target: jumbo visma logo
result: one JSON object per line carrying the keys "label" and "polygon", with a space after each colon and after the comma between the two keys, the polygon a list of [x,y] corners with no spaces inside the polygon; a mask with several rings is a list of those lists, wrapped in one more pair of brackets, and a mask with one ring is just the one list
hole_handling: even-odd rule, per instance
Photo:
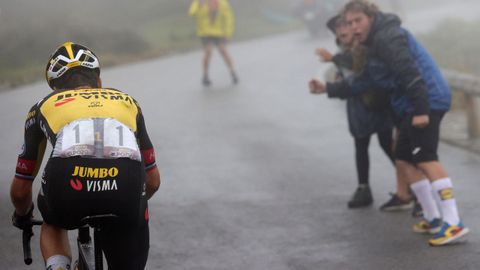
{"label": "jumbo visma logo", "polygon": [[72,176],[80,177],[84,178],[85,177],[99,179],[109,177],[116,177],[118,174],[118,170],[116,167],[106,168],[93,168],[87,167],[75,166],[74,172],[73,172]]}
{"label": "jumbo visma logo", "polygon": [[93,168],[89,167],[75,166],[75,167],[71,177],[75,177],[70,180],[70,185],[74,190],[78,191],[82,191],[86,186],[86,191],[89,192],[115,191],[118,190],[118,187],[116,179],[111,179],[117,176],[119,172],[118,168],[114,167],[108,168]]}
{"label": "jumbo visma logo", "polygon": [[75,190],[77,191],[81,191],[83,189],[83,185],[82,182],[77,179],[71,179],[70,182],[71,187]]}

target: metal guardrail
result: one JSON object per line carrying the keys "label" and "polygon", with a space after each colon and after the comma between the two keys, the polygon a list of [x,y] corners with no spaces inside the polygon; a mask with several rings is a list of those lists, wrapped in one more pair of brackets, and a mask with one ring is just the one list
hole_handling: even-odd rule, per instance
{"label": "metal guardrail", "polygon": [[476,139],[480,138],[480,108],[479,110],[480,103],[480,78],[476,77],[472,75],[465,74],[450,70],[443,70],[446,79],[450,87],[454,91],[459,91],[463,93],[465,98],[465,109],[467,120],[467,132],[470,139]]}

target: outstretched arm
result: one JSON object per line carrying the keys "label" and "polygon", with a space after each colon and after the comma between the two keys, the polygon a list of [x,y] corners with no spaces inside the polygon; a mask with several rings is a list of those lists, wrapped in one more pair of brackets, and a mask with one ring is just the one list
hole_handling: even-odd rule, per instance
{"label": "outstretched arm", "polygon": [[32,203],[32,183],[36,176],[41,165],[46,146],[46,138],[39,124],[37,107],[33,106],[29,112],[25,121],[24,142],[22,154],[19,154],[17,161],[15,175],[12,181],[10,192],[11,200],[15,208],[16,213],[21,216],[26,214],[30,210]]}

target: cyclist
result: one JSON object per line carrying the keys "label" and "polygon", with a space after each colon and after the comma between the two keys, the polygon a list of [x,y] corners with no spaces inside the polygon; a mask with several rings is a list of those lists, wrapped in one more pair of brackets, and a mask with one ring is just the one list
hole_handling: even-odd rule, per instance
{"label": "cyclist", "polygon": [[208,73],[211,56],[214,47],[217,47],[219,51],[230,71],[233,84],[238,84],[238,77],[235,70],[232,58],[226,48],[227,40],[232,37],[234,29],[234,18],[230,4],[227,0],[194,0],[191,4],[189,11],[189,15],[196,18],[197,26],[197,34],[201,39],[204,48],[203,71],[203,77],[202,82],[204,86],[210,86],[211,82]]}
{"label": "cyclist", "polygon": [[68,239],[67,230],[79,228],[82,217],[105,214],[114,214],[118,217],[114,223],[101,231],[102,248],[104,252],[110,269],[144,269],[148,256],[149,240],[147,200],[156,192],[160,185],[160,176],[155,161],[154,149],[147,133],[142,112],[137,102],[129,95],[114,89],[102,88],[99,62],[97,56],[85,46],[66,41],[51,56],[46,67],[46,79],[53,92],[35,104],[28,113],[25,125],[24,145],[17,162],[16,173],[11,186],[11,198],[15,209],[12,219],[14,226],[23,229],[29,227],[34,207],[32,200],[32,183],[36,176],[41,164],[47,140],[52,144],[53,149],[50,155],[43,174],[37,201],[44,223],[41,228],[40,244],[47,270],[70,269],[71,255]]}

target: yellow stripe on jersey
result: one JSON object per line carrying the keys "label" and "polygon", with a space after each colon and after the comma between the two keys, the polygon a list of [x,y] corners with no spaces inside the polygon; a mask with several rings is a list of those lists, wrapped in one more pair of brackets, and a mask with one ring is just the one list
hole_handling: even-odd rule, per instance
{"label": "yellow stripe on jersey", "polygon": [[126,94],[118,91],[107,89],[81,89],[77,90],[69,90],[60,92],[49,97],[40,107],[40,112],[45,118],[50,129],[56,134],[66,125],[78,119],[91,118],[113,118],[121,122],[130,128],[135,133],[137,129],[136,120],[137,120],[138,108],[133,98]]}

